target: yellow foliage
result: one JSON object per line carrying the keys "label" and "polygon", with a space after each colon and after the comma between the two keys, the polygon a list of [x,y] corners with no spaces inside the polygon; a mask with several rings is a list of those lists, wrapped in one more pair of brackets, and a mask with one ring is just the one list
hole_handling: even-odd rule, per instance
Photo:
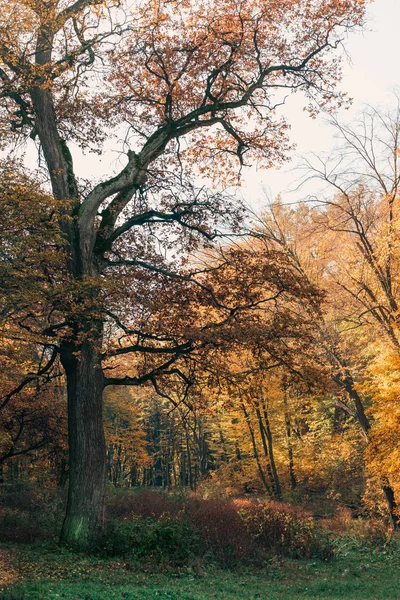
{"label": "yellow foliage", "polygon": [[369,411],[373,424],[370,435],[370,442],[366,451],[366,458],[368,469],[374,476],[379,477],[385,476],[393,489],[396,495],[400,494],[400,401],[399,397],[400,383],[400,356],[398,351],[383,345],[376,345],[376,357],[371,363],[368,370],[370,375],[363,388],[372,395],[373,401]]}

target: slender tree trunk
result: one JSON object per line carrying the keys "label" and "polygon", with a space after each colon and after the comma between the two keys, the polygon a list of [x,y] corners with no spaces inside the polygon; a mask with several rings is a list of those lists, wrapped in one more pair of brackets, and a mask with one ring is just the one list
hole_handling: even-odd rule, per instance
{"label": "slender tree trunk", "polygon": [[241,461],[242,459],[240,448],[237,440],[235,443],[235,454],[238,461]]}
{"label": "slender tree trunk", "polygon": [[242,400],[241,405],[242,409],[249,432],[251,438],[253,451],[253,456],[256,461],[260,477],[266,491],[272,499],[274,495],[272,492],[271,488],[266,479],[265,474],[260,461],[254,431],[252,427],[249,414],[247,410],[243,401]]}
{"label": "slender tree trunk", "polygon": [[294,470],[293,442],[292,441],[292,427],[287,398],[287,391],[285,388],[284,393],[284,412],[286,431],[287,442],[288,448],[289,470],[291,489],[293,492],[297,486],[297,482]]}
{"label": "slender tree trunk", "polygon": [[263,411],[265,427],[266,434],[268,445],[269,455],[269,459],[273,476],[274,484],[276,491],[277,499],[281,501],[283,499],[282,490],[278,473],[276,465],[273,447],[273,443],[272,432],[271,433],[269,418],[266,406],[266,402],[264,399],[264,407]]}
{"label": "slender tree trunk", "polygon": [[268,445],[266,437],[266,432],[259,407],[258,406],[255,408],[263,448],[266,461],[266,468],[271,488],[273,492],[273,496],[278,499],[277,491],[276,487],[269,454]]}
{"label": "slender tree trunk", "polygon": [[187,460],[188,480],[190,489],[194,491],[193,475],[192,466],[191,453],[189,437],[188,433],[186,431],[186,442]]}
{"label": "slender tree trunk", "polygon": [[75,345],[66,343],[61,348],[61,360],[66,373],[68,402],[69,438],[69,454],[70,458],[69,475],[69,488],[66,514],[61,533],[61,541],[84,548],[103,529],[105,513],[106,447],[103,428],[102,399],[104,385],[100,354],[93,340],[82,341],[78,354]]}
{"label": "slender tree trunk", "polygon": [[180,484],[185,487],[188,485],[188,477],[187,468],[186,464],[187,464],[185,451],[182,448],[180,458]]}
{"label": "slender tree trunk", "polygon": [[389,513],[392,524],[395,530],[400,530],[400,520],[399,516],[397,512],[397,503],[396,503],[393,489],[385,479],[382,484],[382,489],[386,499]]}
{"label": "slender tree trunk", "polygon": [[364,408],[363,403],[358,393],[355,388],[353,379],[349,374],[344,380],[342,384],[348,394],[354,405],[356,413],[356,418],[360,425],[365,436],[368,437],[371,426],[370,424]]}
{"label": "slender tree trunk", "polygon": [[227,450],[225,438],[223,432],[221,425],[221,423],[218,424],[219,436],[222,451],[221,454],[221,461],[223,462],[227,462],[228,458],[227,460],[228,455]]}

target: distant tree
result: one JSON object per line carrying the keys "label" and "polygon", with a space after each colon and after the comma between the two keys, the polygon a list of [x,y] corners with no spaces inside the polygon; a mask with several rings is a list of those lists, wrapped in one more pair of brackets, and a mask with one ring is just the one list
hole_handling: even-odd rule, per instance
{"label": "distant tree", "polygon": [[[305,165],[308,175],[326,183],[328,188],[314,200],[321,209],[318,214],[314,211],[315,231],[331,233],[330,264],[328,271],[331,279],[343,293],[347,307],[341,312],[349,327],[377,327],[377,333],[385,336],[389,344],[400,352],[399,327],[399,283],[400,279],[399,214],[398,208],[400,179],[400,101],[397,97],[397,107],[387,110],[367,107],[360,117],[351,124],[344,124],[335,119],[331,121],[336,131],[339,144],[338,151],[327,158],[312,159]],[[342,251],[337,252],[338,243]]]}
{"label": "distant tree", "polygon": [[[369,461],[385,492],[394,525],[399,526],[398,509],[396,503],[397,479],[391,475],[397,461],[394,447],[392,451],[393,465],[389,465],[389,444],[379,458],[378,438],[390,439],[397,434],[390,430],[396,418],[397,409],[393,403],[393,381],[398,379],[398,358],[400,351],[399,325],[400,295],[399,196],[400,174],[400,104],[397,96],[395,107],[389,109],[366,107],[360,117],[351,124],[344,124],[333,118],[332,123],[337,133],[339,144],[337,152],[326,158],[311,159],[305,166],[309,176],[317,178],[327,184],[327,190],[315,200],[320,209],[314,211],[315,233],[322,233],[331,241],[325,244],[327,265],[325,278],[341,297],[335,301],[337,317],[346,336],[359,346],[365,360],[358,361],[372,385],[363,387],[372,397],[376,412],[372,409],[360,422],[366,435],[373,443],[368,445]],[[348,368],[339,376],[353,400],[359,395]],[[380,367],[381,361],[374,356],[377,352],[387,358],[387,389],[384,393]],[[387,411],[388,419],[382,420],[382,411]],[[378,477],[377,464],[383,468]],[[360,414],[356,405],[356,415]],[[375,428],[374,414],[377,420]]]}

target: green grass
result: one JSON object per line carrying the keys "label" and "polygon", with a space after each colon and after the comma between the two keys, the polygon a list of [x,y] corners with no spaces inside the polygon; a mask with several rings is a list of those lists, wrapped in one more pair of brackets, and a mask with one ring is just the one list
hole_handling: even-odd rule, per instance
{"label": "green grass", "polygon": [[19,582],[0,593],[0,600],[159,600],[248,600],[257,598],[263,600],[286,600],[310,598],[317,600],[400,600],[400,549],[398,545],[379,550],[342,542],[338,558],[328,563],[314,560],[270,559],[263,569],[222,570],[212,566],[197,565],[169,571],[167,564],[156,574],[150,564],[148,568],[119,560],[91,558],[70,553],[53,545],[43,545],[13,548],[13,555],[17,569],[21,574]]}

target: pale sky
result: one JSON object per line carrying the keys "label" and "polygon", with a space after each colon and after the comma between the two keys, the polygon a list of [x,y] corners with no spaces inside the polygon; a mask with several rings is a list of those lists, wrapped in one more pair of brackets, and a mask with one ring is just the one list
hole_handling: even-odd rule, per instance
{"label": "pale sky", "polygon": [[[364,32],[350,35],[346,45],[351,62],[344,64],[344,76],[341,86],[342,90],[348,92],[353,99],[353,107],[349,110],[343,110],[338,113],[340,118],[348,121],[361,110],[364,102],[375,106],[390,105],[393,90],[400,87],[399,32],[400,16],[400,0],[375,0],[368,6],[367,15],[368,22]],[[278,193],[282,194],[284,202],[291,202],[300,199],[301,192],[293,191],[299,178],[299,173],[294,170],[295,165],[301,158],[311,152],[317,153],[329,151],[334,145],[333,132],[325,123],[323,115],[314,120],[302,111],[302,102],[300,96],[294,96],[283,110],[291,124],[291,139],[298,145],[293,154],[292,161],[279,170],[257,171],[251,168],[248,173],[244,173],[242,190],[247,202],[256,209],[260,209],[265,203],[265,191],[272,200]]]}
{"label": "pale sky", "polygon": [[[368,5],[367,16],[367,25],[363,33],[351,33],[345,45],[351,61],[344,64],[344,76],[340,90],[347,91],[354,101],[352,109],[339,112],[339,118],[349,120],[361,110],[363,103],[389,106],[391,93],[396,87],[400,90],[399,32],[400,14],[400,0],[374,0]],[[291,139],[297,146],[292,155],[292,160],[279,170],[272,169],[268,170],[246,169],[242,172],[242,193],[247,203],[256,211],[260,211],[267,204],[266,194],[270,200],[280,193],[284,202],[295,202],[303,198],[307,191],[293,191],[300,176],[295,170],[296,163],[310,152],[319,153],[329,151],[334,145],[333,132],[326,124],[324,115],[313,120],[302,110],[304,102],[300,95],[293,95],[281,110],[291,125]],[[73,151],[75,167],[79,175],[101,177],[117,168],[121,168],[120,154],[109,151],[102,157],[90,154],[83,157],[75,147]],[[29,166],[37,162],[37,152],[32,147],[27,150],[26,160]]]}

